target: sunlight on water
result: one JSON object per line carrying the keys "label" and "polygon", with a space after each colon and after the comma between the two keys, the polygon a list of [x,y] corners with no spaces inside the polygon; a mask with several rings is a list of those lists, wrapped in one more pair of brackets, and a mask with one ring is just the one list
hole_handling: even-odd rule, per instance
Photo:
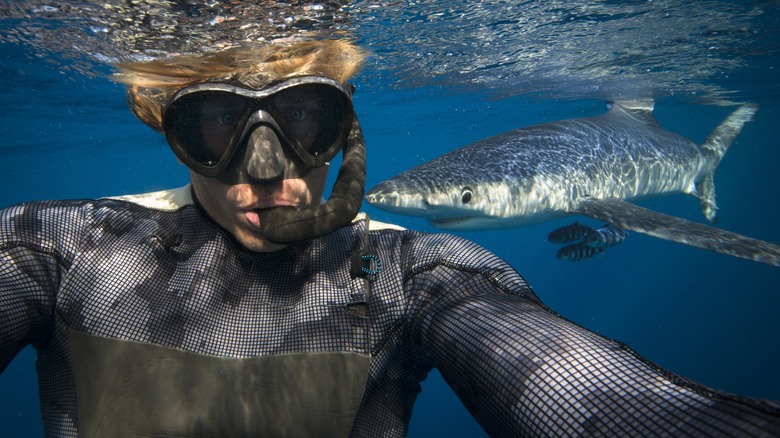
{"label": "sunlight on water", "polygon": [[[777,52],[775,29],[779,6],[776,2],[674,1],[619,2],[599,1],[504,2],[498,0],[474,2],[448,0],[338,2],[234,2],[213,0],[202,4],[148,0],[129,3],[118,1],[94,3],[46,1],[5,4],[1,22],[3,43],[20,42],[33,48],[34,56],[58,55],[61,68],[91,73],[91,62],[145,58],[312,37],[351,37],[374,52],[370,73],[384,86],[416,87],[439,84],[455,90],[488,92],[498,98],[527,93],[546,93],[548,97],[609,99],[679,95],[709,102],[745,99],[758,94],[777,93],[777,73],[760,70],[774,69],[776,65],[754,65]],[[743,84],[739,73],[745,70],[761,73],[759,83]]]}

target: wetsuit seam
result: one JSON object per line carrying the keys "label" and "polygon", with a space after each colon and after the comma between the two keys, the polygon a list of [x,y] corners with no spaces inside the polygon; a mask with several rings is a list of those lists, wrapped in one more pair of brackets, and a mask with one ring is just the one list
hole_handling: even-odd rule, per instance
{"label": "wetsuit seam", "polygon": [[0,251],[7,251],[16,248],[24,248],[40,254],[51,256],[56,261],[59,266],[65,270],[69,270],[72,263],[56,251],[39,245],[22,242],[10,242],[6,243],[0,244]]}
{"label": "wetsuit seam", "polygon": [[500,290],[507,294],[521,296],[530,300],[540,305],[549,310],[537,297],[528,295],[527,292],[531,290],[528,286],[519,291],[507,285],[497,278],[496,272],[504,272],[493,268],[475,267],[471,267],[460,264],[449,262],[445,260],[433,262],[412,268],[408,273],[404,275],[402,281],[405,285],[411,278],[419,274],[431,271],[439,267],[443,267],[466,273],[478,274]]}

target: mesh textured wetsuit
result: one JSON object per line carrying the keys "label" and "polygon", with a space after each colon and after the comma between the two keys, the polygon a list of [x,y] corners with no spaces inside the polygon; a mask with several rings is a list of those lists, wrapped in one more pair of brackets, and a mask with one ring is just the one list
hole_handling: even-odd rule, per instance
{"label": "mesh textured wetsuit", "polygon": [[[780,436],[780,406],[774,402],[742,398],[705,388],[656,367],[623,345],[583,329],[548,310],[511,267],[477,245],[449,235],[385,228],[368,230],[365,217],[325,237],[271,253],[252,253],[244,250],[191,203],[150,209],[122,199],[91,201],[56,201],[24,204],[3,210],[0,225],[0,369],[4,369],[18,351],[31,343],[37,350],[41,404],[47,436],[77,436],[77,411],[68,330],[168,346],[205,355],[247,357],[303,352],[364,351],[371,353],[368,381],[352,429],[352,436],[405,436],[420,380],[436,366],[478,422],[493,436]],[[352,254],[363,249],[381,260],[380,273],[357,279],[350,274]]]}

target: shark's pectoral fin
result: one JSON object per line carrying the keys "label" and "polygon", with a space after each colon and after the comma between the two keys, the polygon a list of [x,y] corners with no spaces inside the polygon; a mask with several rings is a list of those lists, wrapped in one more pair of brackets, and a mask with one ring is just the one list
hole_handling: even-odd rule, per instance
{"label": "shark's pectoral fin", "polygon": [[775,266],[780,266],[780,246],[713,227],[657,212],[631,204],[616,198],[601,199],[583,198],[572,212],[610,223],[617,227],[663,239]]}

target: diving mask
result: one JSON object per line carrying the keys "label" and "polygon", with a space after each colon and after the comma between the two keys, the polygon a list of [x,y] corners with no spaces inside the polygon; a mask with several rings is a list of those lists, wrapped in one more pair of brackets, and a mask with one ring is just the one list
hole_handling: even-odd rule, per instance
{"label": "diving mask", "polygon": [[169,144],[179,159],[195,172],[208,177],[218,176],[230,165],[234,157],[253,129],[260,124],[270,126],[278,135],[284,147],[294,153],[294,157],[310,168],[322,166],[335,157],[344,145],[352,127],[353,110],[350,90],[335,80],[323,77],[309,76],[290,79],[258,91],[223,83],[200,83],[183,88],[172,97],[163,110],[162,126]]}

